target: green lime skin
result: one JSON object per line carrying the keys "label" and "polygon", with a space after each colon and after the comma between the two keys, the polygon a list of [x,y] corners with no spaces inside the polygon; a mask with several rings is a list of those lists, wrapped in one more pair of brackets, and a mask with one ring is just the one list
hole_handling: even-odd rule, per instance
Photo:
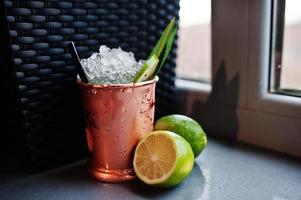
{"label": "green lime skin", "polygon": [[177,147],[177,157],[175,167],[172,173],[169,178],[165,181],[156,185],[155,186],[163,188],[166,188],[175,186],[183,182],[188,176],[191,172],[193,168],[194,164],[194,155],[191,147],[187,141],[182,137],[172,132],[166,130],[166,134],[170,135],[174,140],[175,143]]}
{"label": "green lime skin", "polygon": [[183,115],[175,114],[173,115],[168,115],[161,118],[156,121],[155,125],[154,130],[166,130],[174,132],[179,135],[186,139],[191,146],[193,151],[195,159],[197,157],[198,157],[203,150],[207,145],[207,137],[204,131],[198,122],[191,118]]}

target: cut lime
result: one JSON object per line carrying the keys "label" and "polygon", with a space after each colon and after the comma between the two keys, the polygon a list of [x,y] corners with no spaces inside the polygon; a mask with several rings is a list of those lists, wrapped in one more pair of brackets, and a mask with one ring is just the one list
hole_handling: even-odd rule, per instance
{"label": "cut lime", "polygon": [[189,175],[192,170],[194,163],[194,156],[190,145],[185,139],[178,135],[172,132],[168,131],[153,131],[146,135],[139,143],[135,151],[133,164],[135,172],[139,179],[145,183],[151,185],[162,187],[169,187],[174,186],[180,183]]}
{"label": "cut lime", "polygon": [[155,124],[155,130],[166,130],[174,132],[186,139],[188,141],[192,148],[194,153],[194,156],[197,157],[207,145],[207,138],[205,133],[199,123],[192,119],[192,118],[182,115],[168,115],[157,120]]}
{"label": "cut lime", "polygon": [[146,62],[137,73],[134,78],[133,81],[134,82],[141,82],[149,79],[150,78],[151,78],[155,71],[159,61],[158,57],[155,55],[154,54],[151,58],[146,61]]}

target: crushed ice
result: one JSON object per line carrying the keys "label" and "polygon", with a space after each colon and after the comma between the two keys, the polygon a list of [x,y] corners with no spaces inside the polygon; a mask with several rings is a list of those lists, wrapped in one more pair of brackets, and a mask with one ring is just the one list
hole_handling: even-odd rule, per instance
{"label": "crushed ice", "polygon": [[120,47],[111,49],[103,44],[99,49],[99,53],[93,53],[90,58],[85,59],[81,59],[81,63],[88,79],[89,83],[100,84],[125,83],[133,82],[132,81],[135,75],[142,65],[144,61],[141,60],[137,62],[132,52],[127,52],[123,51]]}

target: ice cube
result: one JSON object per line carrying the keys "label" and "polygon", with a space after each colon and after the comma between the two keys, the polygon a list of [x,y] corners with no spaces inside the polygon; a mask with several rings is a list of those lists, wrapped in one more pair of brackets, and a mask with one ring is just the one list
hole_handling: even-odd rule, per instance
{"label": "ice cube", "polygon": [[90,82],[96,84],[124,83],[128,83],[132,81],[135,75],[142,65],[145,62],[141,60],[137,62],[132,52],[127,52],[123,51],[120,47],[118,48],[111,49],[104,45],[101,45],[98,53],[93,53],[89,58],[80,60],[88,79]]}
{"label": "ice cube", "polygon": [[106,47],[108,46],[103,45],[101,46],[100,46],[99,50],[99,54],[103,56],[106,55],[110,52],[110,48]]}

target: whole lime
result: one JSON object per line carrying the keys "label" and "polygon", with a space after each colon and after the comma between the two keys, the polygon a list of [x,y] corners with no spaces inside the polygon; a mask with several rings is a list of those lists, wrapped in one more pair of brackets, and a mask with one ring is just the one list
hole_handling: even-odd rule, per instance
{"label": "whole lime", "polygon": [[176,114],[172,115],[164,116],[156,121],[154,129],[157,130],[166,130],[174,132],[186,139],[191,146],[194,154],[195,159],[198,156],[206,146],[207,144],[207,137],[205,133],[199,123],[193,119],[183,115]]}

